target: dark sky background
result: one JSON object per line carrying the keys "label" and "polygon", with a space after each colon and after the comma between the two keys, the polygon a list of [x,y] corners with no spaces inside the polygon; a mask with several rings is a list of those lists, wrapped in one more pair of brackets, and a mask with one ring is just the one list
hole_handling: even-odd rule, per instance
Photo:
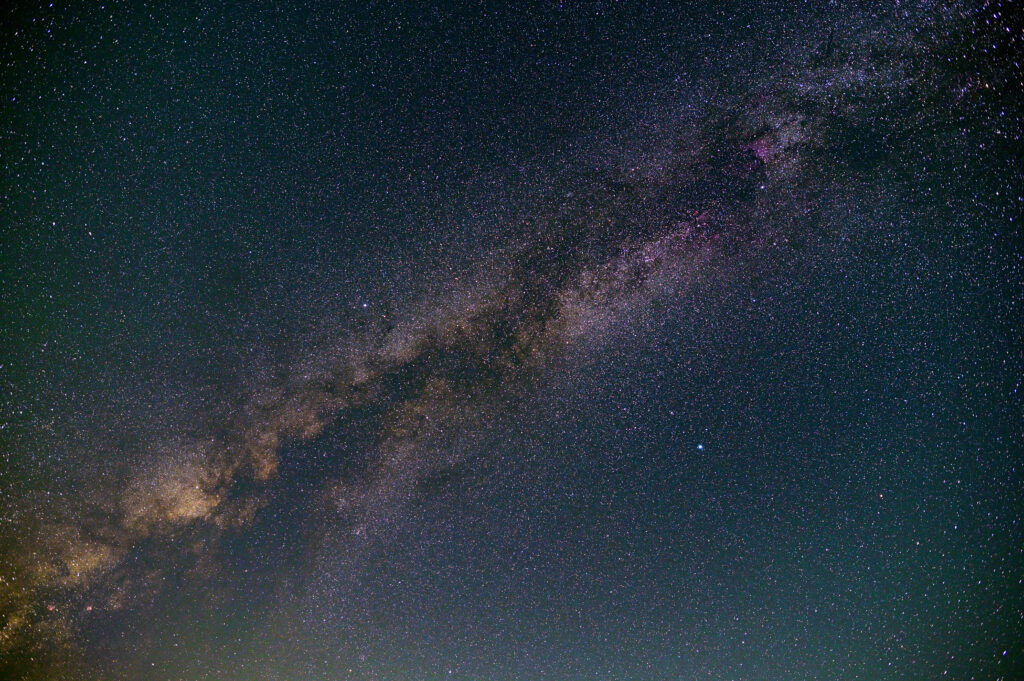
{"label": "dark sky background", "polygon": [[1024,427],[1022,339],[1022,26],[1012,2],[874,3],[269,3],[14,3],[0,17],[0,679],[319,680],[1018,679],[1024,672]]}

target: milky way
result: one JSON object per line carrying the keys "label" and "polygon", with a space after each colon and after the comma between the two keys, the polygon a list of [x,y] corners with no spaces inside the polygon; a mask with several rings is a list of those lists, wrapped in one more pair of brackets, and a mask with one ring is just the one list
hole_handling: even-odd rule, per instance
{"label": "milky way", "polygon": [[[458,499],[460,480],[502,487],[500,469],[534,465],[500,455],[502,432],[531,432],[509,414],[565,390],[582,402],[593,359],[655,347],[662,361],[703,378],[657,388],[640,401],[684,400],[666,415],[723,425],[659,439],[658,452],[686,448],[679,470],[711,460],[724,481],[745,465],[705,443],[759,399],[734,389],[709,402],[738,362],[759,352],[787,357],[785,331],[761,338],[752,328],[722,351],[715,328],[743,329],[763,290],[811,289],[823,262],[857,243],[876,243],[907,196],[919,201],[907,220],[940,221],[960,198],[931,191],[928,164],[984,178],[1004,157],[998,142],[1019,133],[1020,118],[1002,93],[1019,85],[1003,41],[1016,30],[995,5],[824,15],[800,29],[763,17],[757,45],[777,44],[777,53],[750,57],[673,56],[675,70],[633,80],[629,66],[617,66],[607,80],[618,92],[588,126],[579,126],[552,167],[541,152],[519,187],[500,163],[475,212],[479,221],[499,224],[457,243],[424,245],[416,292],[344,292],[320,306],[316,297],[337,283],[331,271],[302,291],[273,308],[297,329],[258,320],[242,325],[224,375],[170,394],[164,404],[132,394],[144,380],[128,368],[102,390],[60,385],[65,370],[7,375],[18,392],[4,403],[4,459],[9,462],[0,548],[0,672],[18,678],[282,678],[519,678],[637,678],[727,678],[695,642],[665,642],[674,625],[611,645],[623,655],[600,671],[581,661],[499,663],[493,648],[477,657],[450,640],[436,646],[469,659],[464,666],[394,652],[385,615],[388,588],[396,591],[402,556],[424,549],[407,544],[430,515],[430,498]],[[237,671],[221,665],[231,643],[182,642],[200,662],[186,668],[172,640],[143,624],[168,609],[201,610],[176,598],[208,598],[213,610],[272,613],[294,626],[281,638],[337,658],[315,662],[241,646]],[[737,678],[770,678],[780,668],[794,678],[836,678],[874,667],[839,647],[789,667],[776,656],[733,657]],[[652,584],[672,583],[681,564],[693,574],[718,559],[678,557],[742,555],[740,531],[703,549],[666,540],[634,574]],[[944,668],[949,641],[900,633],[913,640],[921,659],[884,649],[903,666],[876,678],[906,678]],[[1024,654],[1004,631],[996,653],[973,646],[995,619],[979,614],[962,657],[979,668],[999,669],[1003,656]],[[973,365],[894,376],[905,404],[928,400],[938,375],[984,372]],[[868,315],[815,327],[833,302],[809,299],[794,316],[811,336],[840,333]],[[77,394],[62,414],[26,413],[19,399],[39,384],[38,393]],[[799,460],[828,447],[844,452],[843,427],[823,420]],[[600,556],[585,571],[574,557],[545,563],[568,583],[604,574]],[[693,350],[672,350],[659,334],[681,319],[692,319]],[[702,583],[687,612],[727,612],[714,588]],[[871,300],[872,274],[846,272],[849,296]],[[9,59],[5,83],[35,76],[22,53]],[[884,335],[844,339],[852,353],[887,347]],[[766,393],[788,394],[784,378],[753,368]],[[367,274],[352,290],[378,282],[370,244],[358,264]],[[512,558],[496,559],[452,584],[500,573]],[[145,379],[178,385],[173,356]],[[9,167],[4,176],[5,199],[26,191],[24,179]],[[583,621],[597,594],[585,591],[566,611]],[[596,472],[615,457],[596,446],[582,457]],[[826,549],[798,569],[842,574],[827,562]],[[1019,596],[998,615],[1020,632]],[[1021,558],[999,547],[990,559],[1007,570]],[[765,475],[763,489],[785,489],[770,477],[795,463],[781,460]],[[642,512],[686,525],[654,500]],[[514,606],[478,585],[492,612]],[[778,564],[807,553],[782,540]],[[990,557],[981,549],[955,560],[988,566]],[[636,602],[657,602],[678,587],[661,586]],[[963,491],[967,505],[1007,494]],[[887,465],[849,454],[850,470]],[[870,370],[870,361],[846,359],[852,376]],[[959,160],[986,142],[995,155]],[[634,493],[598,483],[602,498]],[[1006,363],[979,385],[1005,382]],[[141,676],[153,655],[161,662],[158,676]],[[171,348],[176,334],[196,334],[186,323],[167,332]],[[716,37],[742,55],[748,43]],[[968,475],[951,463],[942,481]],[[266,280],[294,281],[284,266]],[[972,51],[984,40],[993,43],[987,58]],[[971,607],[987,614],[990,591]],[[624,549],[611,562],[624,565],[634,554]],[[755,415],[736,432],[763,427]],[[39,465],[41,450],[64,459]],[[4,365],[27,364],[18,349]],[[1009,571],[987,578],[1001,589]],[[960,521],[983,535],[991,526]],[[645,444],[624,460],[643,460]],[[849,424],[865,421],[844,406]],[[504,524],[514,542],[521,525]],[[853,532],[843,546],[864,544]],[[684,64],[695,71],[680,85]],[[864,497],[876,504],[889,490]]]}

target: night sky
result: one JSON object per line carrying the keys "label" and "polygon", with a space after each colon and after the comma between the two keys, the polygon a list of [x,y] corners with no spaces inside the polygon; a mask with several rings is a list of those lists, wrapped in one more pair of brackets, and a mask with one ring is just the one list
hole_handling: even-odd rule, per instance
{"label": "night sky", "polygon": [[295,681],[993,680],[1024,679],[1024,172],[1021,168],[1024,14],[1010,2],[557,3],[107,2],[8,5],[0,22],[0,680]]}

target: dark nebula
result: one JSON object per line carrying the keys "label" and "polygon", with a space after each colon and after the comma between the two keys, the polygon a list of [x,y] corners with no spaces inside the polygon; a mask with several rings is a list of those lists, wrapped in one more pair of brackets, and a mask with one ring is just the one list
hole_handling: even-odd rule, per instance
{"label": "dark nebula", "polygon": [[1011,679],[1024,672],[1021,353],[1021,47],[1024,31],[1011,3],[771,4],[590,3],[522,5],[128,4],[14,7],[3,14],[0,282],[0,679]]}

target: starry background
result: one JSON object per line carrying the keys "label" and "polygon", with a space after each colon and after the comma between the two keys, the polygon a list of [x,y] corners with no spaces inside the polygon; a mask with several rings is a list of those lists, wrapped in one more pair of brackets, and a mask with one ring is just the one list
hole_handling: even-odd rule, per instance
{"label": "starry background", "polygon": [[3,679],[1013,679],[1024,673],[1024,567],[1021,282],[1022,25],[1011,1],[968,3],[453,3],[17,3],[0,14],[0,671]]}

